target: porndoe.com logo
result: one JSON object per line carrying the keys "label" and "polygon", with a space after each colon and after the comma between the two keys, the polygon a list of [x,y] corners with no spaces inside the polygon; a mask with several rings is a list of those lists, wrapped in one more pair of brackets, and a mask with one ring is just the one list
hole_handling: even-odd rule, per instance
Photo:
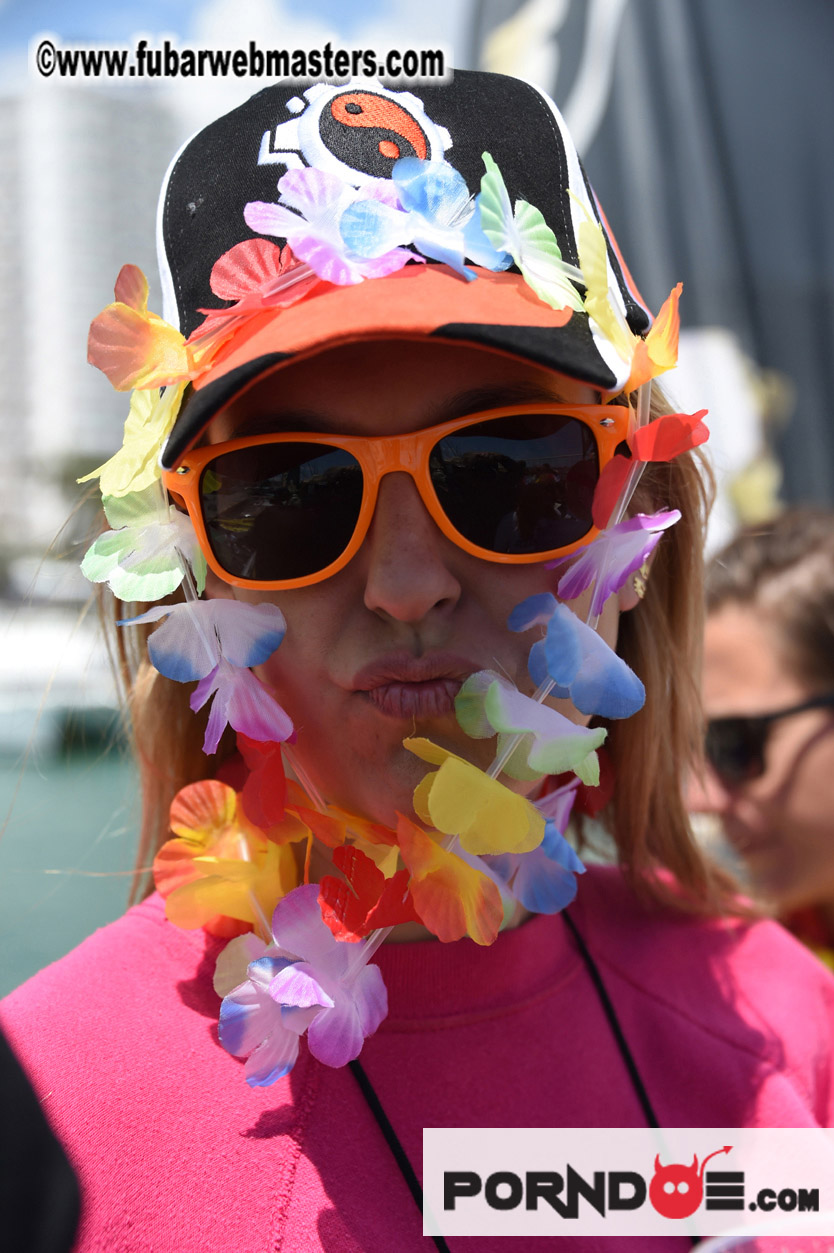
{"label": "porndoe.com logo", "polygon": [[834,1209],[834,1132],[817,1129],[645,1129],[425,1129],[424,1134],[424,1233],[450,1235],[613,1235],[652,1236],[672,1233],[710,1236],[741,1226],[753,1233],[778,1234],[781,1219]]}

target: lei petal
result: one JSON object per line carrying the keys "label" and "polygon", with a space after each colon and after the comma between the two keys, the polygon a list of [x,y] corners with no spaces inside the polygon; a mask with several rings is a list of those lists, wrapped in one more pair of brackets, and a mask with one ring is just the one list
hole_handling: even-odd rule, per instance
{"label": "lei petal", "polygon": [[291,738],[294,732],[293,723],[282,707],[254,674],[249,669],[234,667],[222,657],[216,667],[200,681],[190,699],[190,707],[195,712],[200,709],[213,697],[203,748],[204,753],[211,755],[216,752],[224,730],[228,726],[254,740],[281,742]]}
{"label": "lei petal", "polygon": [[88,339],[88,361],[103,372],[116,390],[147,389],[171,386],[193,378],[206,369],[216,351],[232,331],[229,326],[210,338],[202,334],[192,347],[177,329],[147,309],[147,281],[138,267],[128,266],[122,269],[115,285],[116,301],[105,308],[91,323]]}
{"label": "lei petal", "polygon": [[682,290],[682,284],[678,283],[664,302],[645,340],[639,340],[633,357],[631,373],[624,390],[628,393],[661,373],[673,368],[677,364],[679,340],[679,300]]}
{"label": "lei petal", "polygon": [[586,281],[587,289],[584,306],[588,314],[622,359],[627,362],[632,360],[636,345],[640,342],[630,329],[620,308],[612,301],[609,289],[608,251],[604,234],[599,223],[590,216],[586,206],[579,201],[585,215],[577,230],[577,245],[581,269]]}
{"label": "lei petal", "polygon": [[497,165],[489,153],[483,153],[486,174],[482,178],[479,198],[480,224],[489,241],[498,252],[508,253],[520,270],[526,282],[541,300],[557,310],[567,308],[581,312],[585,306],[573,280],[584,281],[581,272],[563,261],[557,240],[540,211],[525,201],[517,200],[512,209],[506,186]]}
{"label": "lei petal", "polygon": [[561,834],[553,821],[549,820],[546,825],[545,839],[539,848],[522,855],[507,855],[490,860],[491,867],[506,880],[515,898],[531,912],[553,914],[561,911],[575,898],[577,890],[576,876],[585,872],[585,868],[573,849]]}
{"label": "lei petal", "polygon": [[103,372],[116,390],[146,389],[178,383],[190,375],[192,363],[182,334],[155,314],[138,311],[123,303],[117,302],[106,307],[91,323],[88,341],[88,362]]}
{"label": "lei petal", "polygon": [[366,1036],[374,1033],[387,1014],[387,992],[381,972],[376,965],[367,965],[362,969],[350,990],[350,994],[339,999],[332,1009],[319,1013],[306,1031],[311,1054],[324,1064],[336,1068],[343,1066],[357,1057],[361,1051]]}
{"label": "lei petal", "polygon": [[352,253],[345,243],[339,229],[340,219],[351,204],[366,195],[334,174],[310,168],[289,171],[277,182],[282,203],[250,202],[244,208],[244,219],[251,230],[285,238],[295,255],[307,263],[321,278],[338,285],[356,284],[366,278],[380,277],[403,267],[414,255],[406,249],[394,249],[372,259],[365,259]]}
{"label": "lei petal", "polygon": [[635,431],[628,441],[635,459],[644,462],[667,462],[705,442],[709,437],[709,432],[703,420],[708,411],[703,409],[693,414],[666,414]]}
{"label": "lei petal", "polygon": [[235,301],[235,308],[228,310],[211,312],[239,313],[250,306],[257,309],[282,302],[282,297],[288,298],[291,290],[293,301],[308,293],[311,286],[317,283],[317,276],[309,275],[297,285],[302,289],[296,292],[293,286],[287,292],[283,285],[292,281],[301,265],[288,247],[279,247],[265,239],[250,239],[233,246],[216,261],[209,276],[212,292],[221,299]]}
{"label": "lei petal", "polygon": [[479,945],[490,945],[496,937],[504,916],[500,894],[495,884],[486,874],[469,864],[461,857],[444,849],[426,833],[405,817],[399,816],[397,836],[402,858],[411,875],[410,886],[416,910],[424,924],[443,942],[450,942],[468,935]]}
{"label": "lei petal", "polygon": [[293,255],[289,246],[279,247],[267,240],[258,238],[245,240],[231,248],[216,261],[210,275],[210,288],[219,298],[235,302],[231,306],[220,309],[201,309],[205,319],[189,338],[188,343],[196,345],[207,337],[225,331],[231,333],[241,320],[261,313],[266,309],[287,307],[308,296],[323,281],[310,268]]}
{"label": "lei petal", "polygon": [[324,876],[320,882],[319,902],[324,920],[337,940],[350,942],[358,940],[378,928],[396,925],[408,921],[420,921],[408,892],[408,871],[399,871],[388,880],[367,854],[355,846],[341,846],[334,851],[333,863],[344,875],[347,882],[331,876]]}
{"label": "lei petal", "polygon": [[669,461],[705,442],[710,436],[703,419],[708,410],[704,409],[694,414],[667,414],[658,418],[631,434],[628,439],[633,460],[618,454],[606,465],[597,482],[593,500],[593,519],[595,526],[603,530],[610,520],[634,462]]}
{"label": "lei petal", "polygon": [[348,206],[340,219],[339,228],[343,241],[350,252],[364,258],[376,258],[402,244],[412,242],[412,233],[409,229],[409,215],[401,210],[380,203],[374,200],[360,200]]}
{"label": "lei petal", "polygon": [[121,449],[97,469],[78,479],[79,484],[99,477],[103,497],[118,497],[143,490],[160,479],[159,456],[177,417],[181,404],[185,384],[165,388],[161,395],[154,391],[133,391]]}
{"label": "lei petal", "polygon": [[152,663],[165,676],[181,683],[204,678],[225,658],[232,666],[249,667],[266,661],[282,642],[286,629],[286,621],[277,606],[224,600],[188,601],[174,606],[154,606],[141,615],[122,621],[118,625],[130,625],[167,619],[150,637],[148,648]]}
{"label": "lei petal", "polygon": [[248,932],[233,939],[226,945],[217,958],[213,980],[214,990],[221,999],[225,997],[246,980],[248,964],[267,954],[267,945],[261,938],[252,932]]}
{"label": "lei petal", "polygon": [[298,1056],[299,1036],[287,1028],[283,1021],[281,1008],[269,994],[268,987],[277,972],[286,964],[285,959],[265,956],[249,965],[249,979],[225,998],[221,1006],[219,1028],[220,1044],[235,1056],[249,1055],[244,1072],[248,1086],[269,1086],[290,1072]]}
{"label": "lei petal", "polygon": [[[443,834],[458,836],[462,849],[473,854],[529,851],[541,842],[544,832],[544,819],[529,802],[463,759],[420,738],[411,738],[404,741],[404,747],[424,760],[440,764],[438,770],[428,774],[415,791],[414,800],[415,809],[421,818]],[[415,898],[415,906],[423,915]]]}
{"label": "lei petal", "polygon": [[322,919],[318,901],[319,887],[314,884],[305,884],[279,901],[274,913],[272,927],[275,940],[282,948],[317,967],[327,966],[335,955],[337,943]]}
{"label": "lei petal", "polygon": [[[251,739],[240,732],[237,738],[237,745],[249,772],[241,793],[241,804],[248,819],[264,830],[277,826],[284,819],[287,793],[286,780],[280,745]],[[275,838],[270,830],[270,838]]]}
{"label": "lei petal", "polygon": [[[270,995],[283,1006],[284,1021],[291,1030],[306,1027],[309,1050],[317,1059],[330,1066],[342,1066],[359,1054],[365,1037],[375,1031],[387,1012],[387,994],[379,967],[351,961],[354,949],[336,941],[323,920],[318,902],[318,885],[310,884],[298,888],[278,903],[273,920],[273,933],[280,946],[296,953],[301,961],[306,979],[301,983],[280,970],[270,985]],[[311,1021],[307,1016],[297,1021],[299,1014],[315,1013]],[[290,1003],[289,996],[295,1001],[302,999],[305,1005]]]}
{"label": "lei petal", "polygon": [[483,670],[469,676],[462,685],[455,699],[455,712],[458,723],[464,732],[472,738],[491,738],[496,734],[496,730],[485,713],[486,695],[493,682],[501,680],[501,676],[495,671]]}
{"label": "lei petal", "polygon": [[[234,1056],[244,1056],[258,1046],[263,1040],[263,1030],[258,1020],[264,1009],[271,1009],[264,999],[268,999],[268,987],[272,977],[289,962],[284,959],[267,956],[266,946],[261,945],[265,952],[261,959],[255,959],[250,963],[247,980],[224,999],[220,1015],[220,1040],[224,1048]],[[275,1015],[276,1021],[280,1024],[280,1010]]]}
{"label": "lei petal", "polygon": [[[536,805],[545,818],[553,821],[560,832],[565,833],[580,789],[578,783],[575,779],[562,786],[554,789],[538,799]],[[604,748],[600,754],[600,761],[606,756]]]}
{"label": "lei petal", "polygon": [[508,619],[509,629],[519,633],[535,626],[545,626],[550,630],[559,630],[558,647],[553,647],[550,662],[554,670],[548,670],[549,676],[559,689],[556,694],[562,697],[569,694],[567,690],[579,671],[582,655],[579,634],[571,628],[577,618],[569,611],[569,620],[562,615],[553,620],[559,609],[559,603],[550,592],[529,597],[514,608]]}
{"label": "lei petal", "polygon": [[478,224],[475,203],[462,176],[448,164],[403,157],[392,168],[392,181],[398,190],[401,210],[361,200],[347,208],[341,218],[340,227],[343,238],[352,251],[363,256],[375,257],[398,244],[413,244],[423,256],[445,263],[469,281],[477,276],[464,266],[464,257],[470,255],[475,262],[493,270],[505,269],[511,262],[509,254],[497,252]]}
{"label": "lei petal", "polygon": [[682,517],[678,509],[649,515],[638,514],[602,532],[592,543],[577,550],[572,556],[548,564],[550,568],[570,562],[569,566],[558,582],[558,594],[565,600],[573,600],[593,585],[589,614],[595,616],[600,614],[606,601],[623,587],[630,575],[639,568],[654,550],[664,532]]}
{"label": "lei petal", "polygon": [[262,916],[271,916],[278,898],[292,890],[299,877],[291,849],[274,844],[246,820],[234,790],[216,780],[204,780],[181,789],[171,805],[171,828],[176,838],[165,843],[154,861],[154,881],[165,901],[168,920],[185,929],[204,927],[216,935],[233,935],[256,924]]}
{"label": "lei petal", "polygon": [[125,264],[118,274],[114,289],[116,302],[122,303],[140,313],[147,313],[149,285],[146,277],[140,268],[131,264]]}
{"label": "lei petal", "polygon": [[582,781],[594,786],[599,780],[599,768],[595,750],[604,742],[607,733],[605,728],[589,728],[575,723],[557,711],[520,693],[514,686],[497,680],[489,688],[485,701],[485,712],[495,729],[506,736],[527,733],[530,737],[529,746],[525,744],[527,764],[534,777],[574,771]]}
{"label": "lei petal", "polygon": [[161,500],[157,484],[139,493],[131,493],[123,497],[105,497],[103,501],[105,514],[114,529],[103,533],[95,540],[81,563],[81,571],[91,582],[107,582],[113,593],[123,601],[153,601],[171,594],[184,580],[187,561],[193,571],[198,592],[202,592],[205,584],[206,564],[188,519]]}
{"label": "lei petal", "polygon": [[459,723],[467,734],[486,737],[499,733],[499,755],[508,740],[520,734],[524,736],[504,765],[504,772],[517,779],[534,780],[545,774],[557,774],[575,770],[584,781],[595,783],[599,776],[595,750],[604,741],[606,733],[601,727],[590,732],[548,706],[524,696],[507,680],[496,672],[484,671],[471,676],[463,684],[454,704]]}
{"label": "lei petal", "polygon": [[310,965],[304,962],[290,963],[277,973],[271,982],[269,987],[270,995],[284,1007],[309,1009],[317,1006],[321,1008],[333,1008],[335,1003],[317,981]]}
{"label": "lei petal", "polygon": [[[582,713],[609,718],[626,718],[636,712],[645,702],[645,689],[637,676],[591,627],[579,620],[567,606],[557,603],[548,625],[545,639],[534,645],[529,656],[529,671],[534,682],[540,685],[548,676],[555,681],[554,694],[561,697],[569,697]],[[564,677],[563,651],[571,637],[579,646],[581,661],[578,669],[569,683],[561,684],[555,676]]]}
{"label": "lei petal", "polygon": [[278,1080],[285,1077],[292,1069],[297,1059],[300,1038],[285,1028],[282,1017],[280,1022],[259,1046],[251,1054],[247,1060],[245,1068],[246,1083],[251,1087],[270,1086]]}

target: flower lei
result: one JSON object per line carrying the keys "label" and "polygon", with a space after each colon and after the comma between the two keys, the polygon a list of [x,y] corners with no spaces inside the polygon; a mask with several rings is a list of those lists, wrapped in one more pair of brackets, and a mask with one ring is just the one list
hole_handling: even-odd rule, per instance
{"label": "flower lei", "polygon": [[[418,920],[445,943],[467,935],[482,946],[494,942],[508,902],[552,914],[572,901],[583,866],[563,835],[578,795],[598,788],[605,729],[577,726],[543,702],[548,695],[568,696],[582,713],[622,719],[638,711],[644,700],[643,684],[593,629],[605,602],[647,558],[678,511],[621,519],[644,464],[673,457],[707,439],[702,414],[666,416],[648,425],[650,379],[676,363],[680,285],[670,294],[645,341],[633,335],[609,293],[605,237],[587,208],[578,232],[579,268],[564,263],[555,237],[535,206],[511,199],[494,160],[484,153],[485,175],[473,200],[461,175],[446,163],[400,159],[390,180],[371,180],[358,189],[327,171],[291,169],[278,182],[278,203],[250,202],[243,213],[250,229],[287,240],[281,248],[260,237],[235,245],[212,267],[211,290],[229,306],[202,311],[206,319],[188,339],[147,309],[148,282],[136,267],[124,266],[116,282],[115,299],[91,324],[89,358],[119,390],[133,389],[122,448],[85,479],[99,478],[109,528],[91,545],[81,568],[126,601],[157,601],[182,588],[184,601],[152,607],[119,625],[162,621],[149,640],[150,660],[170,680],[198,683],[189,702],[195,710],[211,702],[203,750],[213,753],[227,724],[234,728],[249,775],[241,793],[214,779],[190,784],[170,807],[172,836],[156,857],[153,874],[171,922],[229,939],[216,965],[215,987],[221,998],[219,1041],[232,1054],[246,1057],[246,1081],[253,1086],[269,1085],[292,1069],[304,1033],[311,1053],[326,1065],[340,1066],[355,1058],[388,1011],[383,976],[368,960],[394,924]],[[515,264],[534,293],[554,309],[581,310],[631,369],[626,390],[642,389],[628,444],[631,456],[616,455],[600,479],[593,504],[600,537],[573,556],[555,589],[564,600],[593,588],[587,624],[549,593],[531,597],[515,608],[507,624],[512,631],[537,630],[528,665],[537,692],[529,698],[498,672],[484,671],[467,678],[455,702],[458,721],[468,736],[497,738],[497,758],[487,772],[422,738],[407,739],[403,745],[431,767],[413,794],[418,823],[401,815],[395,831],[340,810],[285,777],[281,747],[295,739],[291,719],[250,671],[280,647],[287,624],[275,605],[201,600],[206,566],[188,522],[168,502],[160,484],[159,456],[179,411],[185,385],[210,368],[220,349],[254,318],[281,310],[328,288],[377,278],[426,259],[443,262],[468,282],[477,277],[464,261],[495,271]],[[306,841],[308,855],[314,838],[331,851],[334,872],[317,884],[301,882],[293,844]],[[567,775],[561,786],[534,804],[499,782],[501,772],[521,781]]]}

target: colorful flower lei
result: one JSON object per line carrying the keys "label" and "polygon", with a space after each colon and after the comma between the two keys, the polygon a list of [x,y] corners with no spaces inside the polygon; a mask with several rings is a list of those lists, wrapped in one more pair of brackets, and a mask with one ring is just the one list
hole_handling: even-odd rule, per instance
{"label": "colorful flower lei", "polygon": [[[648,425],[650,379],[676,364],[680,285],[673,291],[644,341],[633,334],[609,295],[605,237],[588,212],[578,231],[579,268],[566,264],[541,212],[524,200],[512,204],[497,164],[484,153],[485,174],[473,199],[459,173],[446,163],[400,159],[390,180],[369,180],[359,188],[317,169],[290,169],[278,182],[278,203],[250,202],[243,214],[250,229],[288,240],[281,249],[262,237],[237,244],[215,262],[211,290],[232,305],[203,311],[206,319],[188,339],[147,309],[147,281],[134,266],[122,268],[114,300],[91,324],[89,358],[119,390],[134,389],[121,451],[85,478],[100,478],[108,529],[84,557],[83,572],[127,601],[156,601],[182,589],[183,602],[152,607],[121,625],[165,620],[149,638],[150,660],[164,676],[196,684],[192,709],[213,700],[203,749],[213,753],[227,724],[233,727],[250,776],[240,793],[215,779],[191,784],[176,795],[171,810],[172,834],[154,862],[155,880],[171,922],[231,939],[217,963],[221,1045],[246,1058],[247,1083],[269,1085],[292,1069],[303,1033],[314,1056],[333,1067],[354,1059],[388,1010],[382,976],[368,961],[393,925],[418,920],[445,943],[467,936],[483,946],[495,941],[508,902],[552,914],[572,901],[583,866],[563,835],[580,788],[599,785],[604,729],[577,726],[544,703],[547,695],[569,696],[582,713],[627,718],[644,703],[643,684],[593,629],[604,603],[645,560],[678,512],[621,520],[644,463],[668,459],[706,439],[702,415],[670,415]],[[551,594],[531,597],[512,611],[510,630],[537,630],[528,665],[537,689],[532,699],[493,671],[473,674],[455,700],[458,722],[470,737],[497,737],[498,756],[487,772],[424,739],[405,740],[405,747],[432,766],[414,793],[415,822],[401,815],[395,831],[329,806],[284,777],[281,746],[295,738],[290,718],[250,670],[279,648],[287,625],[274,605],[201,600],[206,567],[189,527],[164,497],[158,458],[177,416],[186,384],[210,368],[218,353],[253,319],[315,297],[329,286],[360,283],[427,259],[448,265],[466,282],[477,278],[465,260],[494,272],[515,264],[534,293],[555,309],[581,310],[631,369],[626,391],[642,388],[626,456],[614,457],[596,487],[593,519],[602,532],[558,578],[556,591],[568,600],[593,587],[589,621],[584,624]],[[332,850],[333,870],[317,885],[300,881],[295,844],[312,839]],[[566,774],[568,781],[534,805],[499,782],[501,772],[521,781]]]}

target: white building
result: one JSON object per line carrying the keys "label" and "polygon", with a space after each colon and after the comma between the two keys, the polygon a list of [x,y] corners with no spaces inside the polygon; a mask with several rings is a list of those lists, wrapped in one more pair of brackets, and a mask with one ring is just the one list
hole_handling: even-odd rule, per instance
{"label": "white building", "polygon": [[64,88],[33,82],[19,96],[0,101],[0,378],[0,431],[5,455],[0,463],[0,547],[42,552],[73,508],[80,491],[72,486],[74,477],[91,469],[118,448],[129,397],[115,393],[103,375],[85,363],[88,323],[111,300],[118,269],[128,261],[139,265],[151,279],[151,308],[159,311],[154,236],[157,192],[177,139],[175,121],[164,107],[137,91],[117,97],[79,87]]}

